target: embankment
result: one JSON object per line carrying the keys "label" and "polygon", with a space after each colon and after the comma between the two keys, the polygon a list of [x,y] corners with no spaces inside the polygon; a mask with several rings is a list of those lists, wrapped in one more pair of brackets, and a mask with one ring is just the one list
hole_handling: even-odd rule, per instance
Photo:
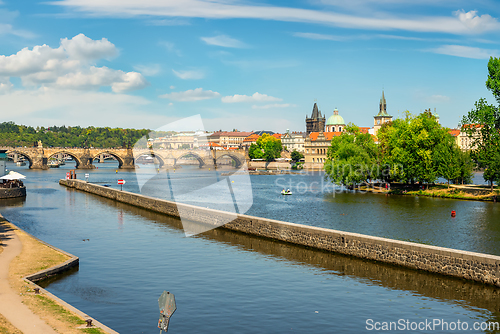
{"label": "embankment", "polygon": [[[319,249],[387,263],[475,281],[500,287],[500,256],[483,254],[396,240],[291,223],[269,219],[238,214],[234,220],[222,226],[223,228],[263,237]],[[172,216],[179,217],[179,211],[178,207],[182,209],[183,218],[217,227],[217,220],[236,216],[231,213],[183,204],[154,198],[88,183],[80,180],[60,180],[61,185],[87,192],[146,209]]]}

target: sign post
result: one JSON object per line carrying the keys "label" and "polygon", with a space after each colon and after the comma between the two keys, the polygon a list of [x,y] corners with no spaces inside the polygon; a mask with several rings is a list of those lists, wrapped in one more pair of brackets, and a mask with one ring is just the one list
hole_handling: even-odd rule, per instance
{"label": "sign post", "polygon": [[85,176],[86,181],[88,184],[89,177],[89,173],[86,173]]}
{"label": "sign post", "polygon": [[127,183],[126,182],[126,181],[122,179],[118,179],[118,185],[122,186],[121,187],[121,192],[122,190],[123,184]]}
{"label": "sign post", "polygon": [[164,291],[158,300],[159,307],[160,311],[160,317],[158,323],[158,328],[160,328],[160,334],[164,331],[166,332],[168,331],[169,321],[172,314],[176,311],[176,307],[175,296],[167,291]]}
{"label": "sign post", "polygon": [[70,178],[70,172],[67,172],[66,175],[66,179],[69,180]]}

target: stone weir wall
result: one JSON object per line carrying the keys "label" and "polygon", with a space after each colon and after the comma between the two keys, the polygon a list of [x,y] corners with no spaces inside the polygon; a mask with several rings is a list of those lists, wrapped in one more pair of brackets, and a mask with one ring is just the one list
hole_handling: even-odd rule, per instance
{"label": "stone weir wall", "polygon": [[[500,257],[496,256],[395,240],[310,226],[303,225],[244,215],[237,215],[236,219],[222,226],[227,229],[319,249],[387,263],[475,281],[500,287]],[[60,184],[66,186],[98,195],[132,205],[179,218],[178,207],[182,207],[183,219],[187,218],[193,221],[214,225],[218,217],[234,217],[235,214],[163,200],[92,184],[79,180],[60,180]]]}
{"label": "stone weir wall", "polygon": [[20,187],[16,188],[0,188],[0,199],[15,198],[22,197],[26,196],[26,188],[24,187]]}

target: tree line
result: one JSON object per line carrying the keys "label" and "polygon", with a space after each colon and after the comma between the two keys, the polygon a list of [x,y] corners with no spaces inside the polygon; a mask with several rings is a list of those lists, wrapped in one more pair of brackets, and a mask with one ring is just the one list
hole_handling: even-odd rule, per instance
{"label": "tree line", "polygon": [[130,129],[103,127],[92,127],[69,126],[35,127],[15,124],[13,121],[0,123],[0,146],[4,146],[17,147],[21,146],[32,147],[37,145],[38,141],[41,141],[45,147],[90,147],[103,148],[132,146],[141,138],[149,134],[151,130],[145,129]]}
{"label": "tree line", "polygon": [[[404,117],[382,125],[377,134],[378,146],[370,134],[361,133],[355,125],[349,124],[342,135],[334,138],[328,151],[325,166],[326,176],[334,182],[346,185],[351,185],[372,180],[394,181],[412,183],[418,182],[429,185],[441,177],[452,183],[471,183],[474,168],[484,169],[483,178],[489,182],[493,191],[493,182],[500,182],[500,110],[498,106],[487,104],[486,99],[480,99],[472,110],[462,118],[460,126],[467,135],[471,143],[471,151],[462,151],[448,129],[441,126],[430,111],[415,115],[406,110]],[[489,73],[486,85],[500,104],[500,59],[491,57],[488,64]]]}
{"label": "tree line", "polygon": [[410,184],[417,182],[421,184],[431,184],[441,177],[452,183],[470,183],[472,178],[473,164],[469,152],[462,151],[458,146],[454,137],[449,133],[448,129],[441,126],[429,111],[416,116],[407,111],[405,117],[383,124],[377,133],[378,145],[371,134],[361,132],[357,126],[349,124],[342,135],[332,139],[332,143],[327,153],[328,160],[325,164],[325,169],[328,177],[334,182],[346,185],[352,185],[374,180],[379,180],[387,182],[404,182]]}

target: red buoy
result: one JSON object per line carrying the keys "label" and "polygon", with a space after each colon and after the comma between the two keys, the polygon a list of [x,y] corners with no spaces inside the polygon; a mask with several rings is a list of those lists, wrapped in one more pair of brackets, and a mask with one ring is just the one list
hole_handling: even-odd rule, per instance
{"label": "red buoy", "polygon": [[456,212],[457,211],[453,210],[451,212],[451,217],[455,217],[456,216]]}

